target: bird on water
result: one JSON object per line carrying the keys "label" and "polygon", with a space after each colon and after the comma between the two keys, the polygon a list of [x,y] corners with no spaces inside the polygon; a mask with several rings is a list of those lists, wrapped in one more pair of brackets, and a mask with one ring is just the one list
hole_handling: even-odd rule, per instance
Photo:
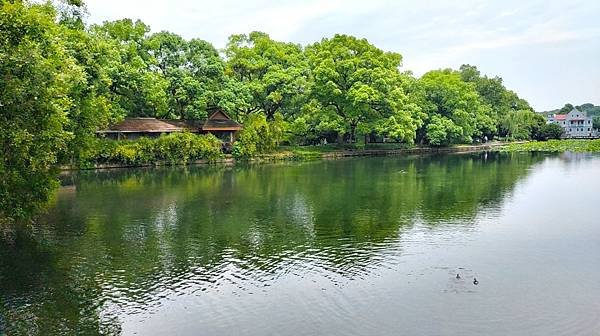
{"label": "bird on water", "polygon": [[478,285],[479,281],[475,278],[474,277],[473,283],[474,285]]}
{"label": "bird on water", "polygon": [[456,279],[461,279],[460,275],[457,273],[456,275]]}

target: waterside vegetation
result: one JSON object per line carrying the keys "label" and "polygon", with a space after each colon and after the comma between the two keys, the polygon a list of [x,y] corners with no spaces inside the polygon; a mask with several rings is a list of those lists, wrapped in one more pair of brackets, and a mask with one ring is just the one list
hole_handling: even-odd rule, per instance
{"label": "waterside vegetation", "polygon": [[502,151],[515,152],[564,152],[568,151],[575,152],[600,152],[600,139],[593,140],[559,140],[535,141],[524,143],[517,143],[509,144],[501,148]]}
{"label": "waterside vegetation", "polygon": [[225,48],[219,51],[209,42],[197,38],[188,40],[167,31],[152,33],[144,22],[125,19],[91,25],[85,25],[86,8],[82,1],[62,1],[43,3],[24,0],[0,1],[0,143],[3,149],[0,168],[0,222],[10,222],[25,218],[47,200],[56,183],[54,168],[60,165],[84,167],[109,162],[132,164],[161,162],[183,163],[199,159],[213,161],[221,156],[216,139],[208,135],[183,134],[113,144],[97,137],[96,132],[127,117],[149,117],[179,119],[202,119],[211,110],[219,108],[244,125],[232,150],[233,157],[245,159],[276,152],[281,145],[298,146],[332,143],[354,147],[383,140],[408,146],[415,145],[442,147],[501,137],[511,140],[538,139],[546,121],[523,99],[505,87],[501,78],[482,75],[474,65],[463,65],[457,70],[447,69],[433,70],[418,78],[408,71],[401,71],[402,55],[380,49],[364,39],[346,35],[336,35],[305,46],[276,40],[261,31],[230,36]]}

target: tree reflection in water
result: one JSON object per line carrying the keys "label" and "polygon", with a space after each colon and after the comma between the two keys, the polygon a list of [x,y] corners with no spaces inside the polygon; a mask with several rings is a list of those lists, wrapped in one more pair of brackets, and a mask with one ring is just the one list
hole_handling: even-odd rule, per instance
{"label": "tree reflection in water", "polygon": [[350,280],[365,277],[373,270],[396,262],[402,255],[402,236],[417,226],[427,231],[450,226],[455,230],[467,230],[480,214],[493,215],[515,186],[542,157],[534,155],[482,153],[475,154],[402,158],[393,157],[252,166],[137,169],[81,172],[64,178],[63,185],[49,211],[33,230],[18,229],[11,238],[1,240],[0,247],[0,328],[28,334],[61,333],[119,333],[118,315],[147,311],[160,304],[164,297],[177,292],[201,294],[217,290],[224,284],[234,284],[239,290],[272,284],[285,275],[333,274]]}

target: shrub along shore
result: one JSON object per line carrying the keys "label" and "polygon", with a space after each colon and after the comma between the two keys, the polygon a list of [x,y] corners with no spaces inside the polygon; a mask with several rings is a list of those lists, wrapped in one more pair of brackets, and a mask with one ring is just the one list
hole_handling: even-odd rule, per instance
{"label": "shrub along shore", "polygon": [[[96,149],[90,152],[89,158],[82,164],[61,165],[59,169],[64,170],[122,168],[152,166],[203,164],[232,164],[244,162],[305,161],[325,159],[335,159],[347,157],[371,156],[411,155],[442,153],[453,153],[495,150],[499,150],[507,146],[506,142],[490,142],[485,144],[448,146],[444,147],[420,146],[409,145],[402,143],[376,143],[351,145],[345,144],[338,144],[314,146],[281,146],[269,153],[260,154],[249,157],[222,153],[220,142],[212,136],[198,136],[187,133],[180,133],[161,137],[157,139],[150,139],[144,138],[133,141],[123,141],[99,140]],[[522,143],[514,142],[510,145]]]}
{"label": "shrub along shore", "polygon": [[537,141],[503,142],[495,141],[484,144],[448,146],[444,147],[418,146],[401,143],[375,143],[350,145],[346,144],[335,144],[316,146],[281,146],[271,152],[249,156],[242,156],[234,154],[224,154],[221,150],[221,143],[214,136],[208,135],[199,136],[188,133],[181,133],[164,136],[156,139],[143,138],[133,141],[115,141],[99,139],[94,149],[88,153],[89,157],[82,163],[59,166],[61,170],[96,169],[195,164],[233,164],[240,162],[302,161],[325,159],[333,159],[346,157],[400,155],[471,152],[480,151],[529,152],[600,152],[600,139],[592,140],[559,140]]}

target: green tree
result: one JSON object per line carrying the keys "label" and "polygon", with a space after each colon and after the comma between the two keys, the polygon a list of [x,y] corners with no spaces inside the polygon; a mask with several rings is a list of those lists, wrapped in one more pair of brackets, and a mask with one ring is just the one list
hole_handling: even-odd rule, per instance
{"label": "green tree", "polygon": [[85,85],[85,76],[84,71],[69,54],[61,38],[62,29],[57,23],[56,11],[50,4],[39,5],[21,1],[9,2],[5,1],[0,4],[0,86],[0,143],[3,153],[0,157],[0,221],[10,222],[23,219],[38,209],[48,198],[56,183],[51,173],[51,169],[57,162],[59,153],[64,150],[71,137],[64,127],[68,124],[68,111],[78,102],[72,99],[72,92],[78,86]]}
{"label": "green tree", "polygon": [[252,99],[246,104],[239,104],[237,114],[242,119],[249,114],[260,111],[264,113],[268,120],[273,120],[277,112],[285,113],[289,109],[298,108],[292,104],[296,99],[306,91],[308,70],[301,46],[294,44],[274,41],[267,34],[260,32],[253,32],[248,35],[243,34],[230,36],[225,52],[227,58],[226,73],[232,78],[242,84],[244,88],[236,87],[236,91],[245,91],[245,95]]}
{"label": "green tree", "polygon": [[233,154],[236,158],[248,158],[255,155],[271,152],[275,149],[283,139],[286,127],[283,117],[280,113],[275,114],[273,121],[268,122],[265,115],[256,113],[248,116],[244,125],[244,129],[240,132],[232,150]]}
{"label": "green tree", "polygon": [[559,114],[566,114],[573,110],[574,108],[574,107],[571,103],[567,103],[559,110]]}
{"label": "green tree", "polygon": [[600,130],[600,116],[594,116],[593,119],[593,128],[597,130]]}
{"label": "green tree", "polygon": [[459,69],[463,81],[473,84],[480,97],[481,103],[488,105],[487,113],[484,114],[485,118],[480,118],[478,125],[480,132],[491,138],[497,131],[502,118],[511,111],[524,110],[533,110],[530,106],[528,102],[522,99],[515,93],[509,90],[504,86],[502,78],[498,76],[491,78],[486,75],[482,76],[479,70],[473,65],[464,64]]}
{"label": "green tree", "polygon": [[162,74],[152,69],[157,66],[157,59],[149,54],[144,46],[149,27],[139,20],[135,22],[129,19],[124,19],[111,22],[106,22],[102,25],[91,26],[91,33],[95,38],[102,39],[112,47],[110,51],[112,58],[108,67],[108,72],[111,80],[110,91],[114,95],[112,99],[122,111],[121,113],[130,116],[141,116],[164,117],[168,116],[168,101],[166,93],[169,84]]}
{"label": "green tree", "polygon": [[69,95],[72,100],[72,104],[68,106],[68,121],[65,125],[65,130],[73,135],[68,143],[68,147],[61,157],[61,161],[66,162],[77,163],[86,159],[92,149],[96,137],[95,132],[107,126],[110,122],[118,120],[124,117],[124,110],[113,100],[114,96],[111,90],[112,81],[110,72],[110,68],[114,63],[114,59],[119,56],[114,52],[112,44],[104,39],[89,34],[85,31],[83,26],[61,23],[61,36],[67,51],[82,69],[85,80],[79,82],[72,86]]}
{"label": "green tree", "polygon": [[444,146],[450,144],[463,137],[463,129],[459,126],[455,124],[452,120],[444,116],[434,114],[429,121],[426,127],[426,132],[428,141],[430,145],[437,146]]}
{"label": "green tree", "polygon": [[539,133],[542,127],[546,122],[545,118],[541,115],[529,110],[520,110],[516,111],[511,111],[506,115],[504,117],[501,122],[501,134],[510,139],[517,140],[525,140],[539,137]]}
{"label": "green tree", "polygon": [[537,136],[537,140],[539,140],[560,139],[563,133],[563,130],[558,124],[552,123],[548,124],[546,124],[542,125],[539,132]]}
{"label": "green tree", "polygon": [[[412,142],[419,122],[413,118],[418,112],[418,107],[411,104],[401,85],[401,75],[398,70],[402,59],[401,54],[382,51],[365,40],[346,35],[336,35],[332,38],[323,40],[307,47],[306,51],[312,72],[312,95],[321,106],[330,123],[345,125],[341,132],[349,134],[348,141],[356,141],[356,132],[359,128],[367,131],[377,129],[383,133],[389,133],[402,140]],[[374,124],[381,119],[388,119],[379,123],[377,128]]]}
{"label": "green tree", "polygon": [[474,136],[482,136],[486,132],[491,132],[494,126],[493,120],[490,116],[490,107],[481,102],[480,98],[473,84],[463,81],[459,72],[448,69],[431,71],[425,74],[420,80],[425,96],[425,109],[429,116],[429,120],[424,126],[427,140],[432,144],[439,146],[460,143],[470,143]]}
{"label": "green tree", "polygon": [[205,118],[209,107],[218,106],[219,101],[217,92],[223,89],[224,81],[224,63],[217,51],[210,43],[197,39],[187,41],[175,34],[163,31],[152,35],[145,42],[145,47],[149,54],[154,57],[158,70],[168,82],[167,94],[169,115],[176,118],[191,119]]}

